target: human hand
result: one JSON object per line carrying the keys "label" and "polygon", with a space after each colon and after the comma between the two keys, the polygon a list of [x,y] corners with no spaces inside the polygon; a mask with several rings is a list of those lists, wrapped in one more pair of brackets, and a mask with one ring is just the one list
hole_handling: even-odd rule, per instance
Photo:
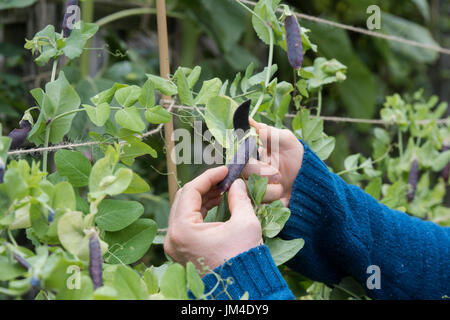
{"label": "human hand", "polygon": [[292,194],[292,190],[295,179],[301,167],[304,153],[304,148],[302,144],[290,130],[277,128],[269,126],[263,123],[259,123],[251,118],[249,120],[251,126],[255,128],[263,145],[259,149],[260,161],[252,158],[242,172],[243,178],[248,179],[251,174],[257,174],[261,176],[268,177],[269,182],[263,202],[272,202],[280,199],[287,208]]}
{"label": "human hand", "polygon": [[172,259],[184,265],[190,261],[198,266],[198,258],[204,258],[204,263],[212,269],[221,265],[226,261],[241,253],[249,250],[262,244],[262,233],[260,223],[254,212],[251,202],[247,194],[246,185],[242,179],[237,179],[232,185],[228,194],[228,203],[231,214],[229,221],[207,223],[203,220],[209,210],[219,204],[221,199],[220,192],[217,187],[218,182],[224,179],[228,171],[227,167],[221,166],[207,171],[190,182],[177,192],[170,214],[167,234],[164,243],[164,250]]}

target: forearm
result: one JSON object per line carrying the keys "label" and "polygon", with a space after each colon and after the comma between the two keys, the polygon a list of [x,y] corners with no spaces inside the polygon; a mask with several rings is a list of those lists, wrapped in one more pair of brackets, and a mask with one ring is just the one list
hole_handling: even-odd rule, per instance
{"label": "forearm", "polygon": [[338,283],[344,276],[352,276],[365,287],[368,276],[367,269],[371,265],[379,266],[381,273],[381,290],[366,290],[371,297],[385,299],[404,298],[438,298],[450,292],[449,259],[449,228],[442,228],[430,222],[425,222],[389,208],[383,205],[359,188],[347,184],[338,176],[330,172],[322,161],[305,145],[305,152],[302,167],[296,179],[290,203],[291,217],[282,232],[282,237],[289,239],[301,237],[305,238],[305,247],[288,263],[290,267],[315,280],[331,284]]}
{"label": "forearm", "polygon": [[292,300],[294,297],[287,284],[273,261],[267,246],[262,245],[236,256],[215,269],[213,273],[206,275],[203,279],[205,286],[205,293],[210,293],[208,299],[213,299],[226,300],[228,299],[239,300],[247,291],[249,300]]}

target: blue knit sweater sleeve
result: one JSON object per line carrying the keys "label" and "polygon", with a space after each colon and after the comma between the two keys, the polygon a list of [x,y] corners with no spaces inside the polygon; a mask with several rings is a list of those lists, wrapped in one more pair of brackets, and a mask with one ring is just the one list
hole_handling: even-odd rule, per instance
{"label": "blue knit sweater sleeve", "polygon": [[248,299],[253,300],[291,300],[295,299],[287,284],[275,264],[267,246],[265,245],[260,245],[229,260],[222,265],[214,269],[214,273],[207,274],[203,279],[205,286],[205,291],[209,299],[227,300],[229,299],[238,300],[248,294]]}
{"label": "blue knit sweater sleeve", "polygon": [[[295,181],[290,202],[291,216],[283,230],[281,236],[286,239],[304,238],[306,246],[287,264],[293,269],[314,280],[336,285],[344,276],[351,276],[361,283],[370,297],[377,299],[441,299],[445,295],[450,296],[450,228],[427,222],[392,209],[382,204],[359,188],[348,184],[337,175],[330,172],[326,165],[304,144],[305,151],[301,169]],[[369,289],[366,284],[373,281],[371,265],[379,269],[380,288]]]}

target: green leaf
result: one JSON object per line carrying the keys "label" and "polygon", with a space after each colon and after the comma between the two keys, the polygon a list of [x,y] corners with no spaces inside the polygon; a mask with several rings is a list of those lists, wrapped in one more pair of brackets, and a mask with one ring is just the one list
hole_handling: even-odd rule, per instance
{"label": "green leaf", "polygon": [[187,300],[188,296],[187,297],[186,279],[186,275],[185,270],[178,262],[173,264],[169,265],[161,280],[160,286],[161,292],[166,298],[171,299],[180,299]]}
{"label": "green leaf", "polygon": [[89,181],[89,178],[92,168],[90,161],[81,153],[76,151],[63,150],[59,150],[55,155],[55,164],[60,176],[66,176],[74,187],[80,187],[88,185]]}
{"label": "green leaf", "polygon": [[149,295],[155,294],[159,292],[159,282],[157,277],[154,271],[154,267],[152,265],[151,267],[146,269],[143,276],[143,279],[146,285],[147,291]]}
{"label": "green leaf", "polygon": [[214,0],[201,0],[197,2],[191,2],[191,10],[195,13],[196,23],[200,25],[202,29],[214,39],[216,44],[218,45],[222,53],[228,53],[241,38],[246,28],[246,12],[244,11],[238,6],[228,1]]}
{"label": "green leaf", "polygon": [[36,0],[3,0],[1,1],[0,2],[0,10],[10,9],[15,8],[22,8],[30,6],[36,2]]}
{"label": "green leaf", "polygon": [[310,146],[311,148],[322,161],[323,161],[329,158],[335,147],[335,138],[333,137],[323,137],[322,139],[314,141]]}
{"label": "green leaf", "polygon": [[58,251],[51,255],[49,257],[45,264],[42,268],[40,272],[40,276],[45,280],[45,286],[47,289],[60,290],[67,287],[67,282],[68,278],[74,275],[74,272],[77,272],[77,266],[80,271],[83,266],[82,262],[75,258],[69,257],[69,255],[61,249],[58,249]]}
{"label": "green leaf", "polygon": [[237,73],[230,87],[230,93],[232,97],[236,96],[240,80],[241,80],[241,73]]}
{"label": "green leaf", "polygon": [[[46,84],[46,92],[47,98],[41,94],[44,97],[42,101],[37,100],[37,102],[50,101],[54,107],[52,111],[48,109],[45,115],[40,115],[37,122],[29,134],[28,140],[38,145],[43,144],[45,140],[45,121],[65,113],[76,110],[80,105],[80,98],[74,89],[67,80],[63,72],[61,70],[58,80]],[[54,144],[59,143],[70,130],[75,113],[71,113],[53,121],[49,124],[50,128],[50,134],[49,138],[50,142]]]}
{"label": "green leaf", "polygon": [[148,154],[155,158],[157,157],[157,152],[151,147],[147,144],[143,142],[138,138],[134,136],[129,136],[123,139],[127,142],[122,148],[121,153],[120,160],[127,165],[130,166],[134,163],[135,158]]}
{"label": "green leaf", "polygon": [[34,231],[39,238],[42,238],[46,234],[49,227],[47,220],[47,216],[42,210],[42,208],[40,204],[32,204],[30,208],[30,217],[31,225]]}
{"label": "green leaf", "polygon": [[208,80],[203,82],[203,85],[199,93],[195,99],[195,104],[201,104],[205,105],[208,104],[209,100],[214,97],[216,97],[219,93],[222,86],[222,81],[218,78],[213,78],[215,79]]}
{"label": "green leaf", "polygon": [[369,194],[375,198],[375,199],[380,200],[381,190],[382,183],[382,179],[378,177],[374,178],[373,178],[364,190]]}
{"label": "green leaf", "polygon": [[144,207],[138,202],[134,201],[116,200],[110,199],[106,199],[102,201],[98,207],[98,212],[96,215],[95,221],[98,227],[103,230],[107,231],[114,232],[121,230],[127,227],[138,219],[144,212]]}
{"label": "green leaf", "polygon": [[143,121],[142,120],[141,115],[137,107],[133,106],[134,107],[131,107],[119,110],[115,115],[115,117],[117,124],[118,124],[124,128],[137,132],[141,132],[141,131],[145,130],[145,125]]}
{"label": "green leaf", "polygon": [[145,117],[147,121],[153,124],[157,124],[166,123],[170,122],[171,118],[171,114],[165,109],[161,106],[160,107],[159,105],[152,108],[147,109],[145,113]]}
{"label": "green leaf", "polygon": [[256,206],[260,205],[266,192],[266,190],[268,183],[268,178],[266,177],[262,177],[256,174],[251,174],[248,180],[248,189],[251,196],[254,201],[255,206]]}
{"label": "green leaf", "polygon": [[229,97],[221,96],[217,96],[211,99],[210,99],[206,106],[205,117],[205,121],[209,130],[214,137],[222,146],[226,148],[230,148],[230,144],[227,138],[227,130],[233,129],[233,117],[234,113],[238,106],[236,102]]}
{"label": "green leaf", "polygon": [[8,281],[16,278],[23,275],[28,271],[17,263],[10,260],[7,257],[0,255],[0,281]]}
{"label": "green leaf", "polygon": [[290,210],[284,207],[283,203],[279,199],[266,207],[266,211],[262,226],[263,235],[266,237],[271,238],[275,237],[281,231],[288,220],[290,216]]}
{"label": "green leaf", "polygon": [[432,165],[433,171],[441,171],[446,165],[450,163],[450,150],[445,152],[439,153],[439,155],[433,159]]}
{"label": "green leaf", "polygon": [[191,89],[194,87],[198,80],[200,76],[201,72],[201,67],[196,65],[189,75],[187,79],[189,86],[190,90]]}
{"label": "green leaf", "polygon": [[116,264],[120,263],[129,264],[133,263],[140,259],[148,250],[157,232],[157,225],[153,220],[147,219],[141,219],[136,221],[124,229],[116,232],[106,232],[104,239],[110,245],[109,253],[105,256],[105,260],[109,263]]}
{"label": "green leaf", "polygon": [[133,106],[139,99],[141,95],[141,88],[137,86],[133,85],[134,86],[130,86],[118,89],[115,93],[115,97],[118,103],[125,108]]}
{"label": "green leaf", "polygon": [[101,103],[106,103],[110,104],[113,99],[115,94],[118,89],[123,88],[128,86],[124,84],[115,83],[111,88],[101,92],[90,99],[95,105],[103,104]]}
{"label": "green leaf", "polygon": [[105,102],[100,104],[97,107],[93,107],[89,105],[83,104],[84,109],[85,109],[87,114],[92,122],[97,126],[100,127],[104,126],[110,115],[110,108],[109,103]]}
{"label": "green leaf", "polygon": [[322,57],[320,57],[315,59],[313,67],[308,67],[304,70],[314,74],[314,77],[307,80],[308,85],[310,89],[320,88],[324,85],[340,81],[345,80],[345,78],[340,79],[338,76],[338,73],[346,73],[347,67],[335,59],[329,60],[329,61]]}
{"label": "green leaf", "polygon": [[139,102],[142,107],[147,108],[153,107],[155,104],[155,88],[151,81],[152,80],[147,80],[143,86],[141,92],[141,94],[139,98]]}
{"label": "green leaf", "polygon": [[150,187],[146,181],[141,177],[134,172],[133,173],[132,181],[126,190],[122,193],[128,194],[147,193],[150,189]]}
{"label": "green leaf", "polygon": [[[382,31],[387,34],[422,43],[423,44],[438,47],[439,45],[433,38],[429,30],[418,24],[400,17],[383,12],[383,18]],[[390,40],[389,45],[396,53],[414,60],[419,63],[432,63],[438,58],[439,54],[435,51],[412,46]]]}
{"label": "green leaf", "polygon": [[312,30],[311,37],[316,44],[320,47],[321,53],[329,59],[334,58],[347,66],[347,80],[336,85],[341,100],[349,115],[358,118],[372,118],[376,109],[376,101],[378,94],[378,85],[374,76],[355,51],[348,32],[325,25],[302,20],[302,24],[307,26]]}
{"label": "green leaf", "polygon": [[187,284],[189,288],[196,298],[200,299],[204,294],[204,284],[193,263],[189,261],[186,266],[186,272]]}
{"label": "green leaf", "polygon": [[302,239],[283,240],[279,238],[275,238],[271,239],[265,239],[265,243],[268,247],[276,265],[278,266],[288,261],[292,258],[303,248],[304,244],[304,240]]}
{"label": "green leaf", "polygon": [[92,280],[89,276],[85,274],[81,274],[80,284],[79,288],[70,289],[66,286],[61,287],[61,291],[59,291],[56,297],[57,300],[91,300],[94,292]]}
{"label": "green leaf", "polygon": [[[3,164],[6,164],[7,160],[8,152],[9,151],[12,140],[11,138],[7,137],[1,137],[0,135],[0,161],[3,161]],[[2,128],[0,123],[0,133]]]}
{"label": "green leaf", "polygon": [[[264,83],[267,75],[267,67],[265,67],[263,71],[250,77],[248,80],[248,85],[250,89],[251,87],[259,84]],[[270,79],[271,79],[278,69],[278,65],[274,64],[270,67]]]}
{"label": "green leaf", "polygon": [[88,260],[89,256],[89,240],[87,236],[84,231],[84,227],[83,214],[80,212],[68,212],[61,217],[58,222],[58,236],[61,243],[66,250],[76,256],[83,260]]}
{"label": "green leaf", "polygon": [[185,75],[181,70],[182,69],[178,69],[174,76],[176,80],[178,92],[178,95],[180,99],[180,101],[183,105],[192,106],[194,105],[194,99],[187,79]]}
{"label": "green leaf", "polygon": [[105,270],[104,277],[105,281],[105,285],[111,287],[115,289],[118,295],[118,299],[123,300],[147,300],[147,294],[145,284],[139,276],[136,271],[127,266],[121,265],[116,265],[114,266],[110,266]]}
{"label": "green leaf", "polygon": [[71,60],[78,58],[83,52],[84,47],[86,44],[86,40],[84,40],[80,29],[76,29],[74,28],[71,33],[69,37],[69,38],[66,39],[64,48],[62,49],[65,55]]}
{"label": "green leaf", "polygon": [[116,289],[113,288],[108,286],[103,286],[95,290],[94,295],[94,300],[117,300],[118,294],[116,290]]}
{"label": "green leaf", "polygon": [[172,96],[176,94],[177,94],[177,87],[167,79],[157,76],[149,74],[147,74],[148,79],[153,83],[154,87],[162,93],[167,96]]}

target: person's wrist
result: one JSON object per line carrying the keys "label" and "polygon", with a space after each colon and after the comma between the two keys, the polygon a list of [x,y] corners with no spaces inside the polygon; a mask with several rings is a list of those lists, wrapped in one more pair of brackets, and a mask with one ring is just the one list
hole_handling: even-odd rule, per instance
{"label": "person's wrist", "polygon": [[286,197],[289,204],[290,198],[291,200],[294,184],[296,179],[301,169],[303,161],[304,153],[305,152],[303,144],[298,140],[295,138],[296,140],[295,149],[298,150],[298,154],[288,159],[289,163],[288,169],[289,167],[288,173],[287,180],[288,178],[287,193]]}

